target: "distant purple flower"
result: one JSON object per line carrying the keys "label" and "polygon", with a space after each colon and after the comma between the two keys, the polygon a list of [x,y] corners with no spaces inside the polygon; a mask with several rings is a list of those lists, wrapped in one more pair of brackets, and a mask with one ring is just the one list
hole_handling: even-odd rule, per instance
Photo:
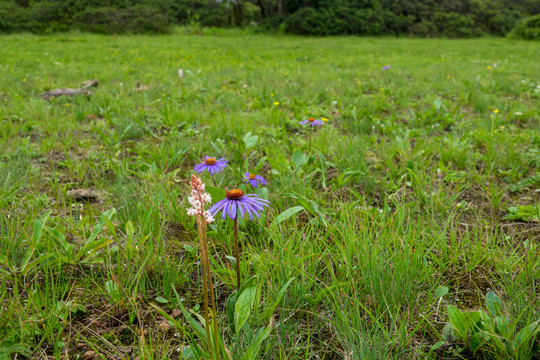
{"label": "distant purple flower", "polygon": [[198,173],[199,173],[205,170],[209,171],[212,176],[217,173],[221,172],[227,165],[228,161],[223,158],[218,159],[217,161],[215,157],[210,157],[206,156],[204,162],[199,164],[194,167],[194,170]]}
{"label": "distant purple flower", "polygon": [[391,68],[391,66],[390,65],[386,65],[382,67],[383,72],[385,70],[387,70]]}
{"label": "distant purple flower", "polygon": [[267,181],[263,180],[265,179],[259,175],[252,174],[248,172],[245,173],[245,179],[244,177],[245,182],[256,188],[259,186],[257,185],[262,185],[267,184]]}
{"label": "distant purple flower", "polygon": [[308,126],[322,126],[324,123],[324,121],[319,119],[309,118],[306,120],[304,120],[300,122],[300,125],[308,124]]}
{"label": "distant purple flower", "polygon": [[258,197],[254,194],[246,194],[246,196],[242,190],[234,189],[226,192],[226,198],[216,203],[208,210],[213,217],[221,210],[223,213],[223,221],[227,216],[232,219],[236,219],[238,209],[242,218],[247,213],[252,221],[253,219],[253,214],[259,218],[261,213],[264,211],[264,206],[269,207],[269,201]]}

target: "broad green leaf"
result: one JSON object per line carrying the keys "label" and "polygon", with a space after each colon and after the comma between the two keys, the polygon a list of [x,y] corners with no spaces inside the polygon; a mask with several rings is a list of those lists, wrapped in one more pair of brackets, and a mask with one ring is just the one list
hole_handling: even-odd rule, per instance
{"label": "broad green leaf", "polygon": [[258,277],[251,277],[243,286],[243,288],[237,298],[235,305],[235,322],[236,332],[238,336],[243,326],[247,321],[251,313],[252,308],[255,300],[257,289],[257,285]]}
{"label": "broad green leaf", "polygon": [[168,300],[162,297],[156,297],[155,300],[160,303],[164,303],[163,304],[170,302]]}
{"label": "broad green leaf", "polygon": [[281,289],[275,298],[275,299],[271,305],[266,309],[262,317],[263,321],[269,319],[272,315],[274,311],[281,301],[286,291],[289,286],[296,278],[292,277]]}
{"label": "broad green leaf", "polygon": [[540,325],[540,320],[533,323],[532,323],[525,327],[520,331],[518,333],[515,337],[515,341],[517,346],[528,343],[529,339],[536,333],[540,330],[539,323]]}
{"label": "broad green leaf", "polygon": [[433,351],[438,349],[443,345],[445,344],[445,341],[440,341],[434,344],[430,347],[430,351]]}
{"label": "broad green leaf", "polygon": [[33,236],[32,238],[33,244],[32,244],[35,248],[43,233],[46,221],[51,213],[51,211],[48,211],[42,218],[38,219],[34,222],[33,229]]}
{"label": "broad green leaf", "polygon": [[458,340],[455,334],[453,325],[451,323],[447,323],[443,329],[442,333],[442,337],[447,343],[451,343],[457,340]]}
{"label": "broad green leaf", "polygon": [[448,294],[449,288],[445,286],[441,286],[435,290],[434,295],[435,299],[438,299],[443,297]]}
{"label": "broad green leaf", "polygon": [[296,150],[293,154],[291,158],[291,159],[296,166],[298,168],[299,168],[304,165],[307,161],[307,159],[303,153],[299,150]]}
{"label": "broad green leaf", "polygon": [[251,132],[249,132],[245,134],[243,138],[243,142],[245,143],[246,150],[248,150],[256,146],[258,142],[259,138],[258,136],[254,135],[253,136]]}
{"label": "broad green leaf", "polygon": [[235,327],[235,306],[237,298],[238,292],[234,291],[228,298],[226,302],[226,313],[229,326],[231,327],[233,332],[236,332]]}
{"label": "broad green leaf", "polygon": [[260,359],[259,355],[260,349],[262,343],[270,334],[272,329],[272,325],[270,323],[265,329],[259,329],[256,335],[254,340],[251,345],[247,350],[245,354],[242,356],[241,360],[258,360]]}
{"label": "broad green leaf", "polygon": [[487,307],[490,312],[492,317],[494,317],[502,315],[503,303],[499,297],[497,295],[492,292],[488,292],[486,295],[486,303]]}
{"label": "broad green leaf", "polygon": [[303,208],[305,207],[300,206],[296,206],[287,209],[281,213],[272,221],[272,225],[276,225],[292,217],[298,213],[306,209]]}
{"label": "broad green leaf", "polygon": [[450,321],[454,328],[456,335],[463,340],[467,335],[468,330],[469,326],[467,320],[463,314],[453,305],[448,305],[448,313]]}

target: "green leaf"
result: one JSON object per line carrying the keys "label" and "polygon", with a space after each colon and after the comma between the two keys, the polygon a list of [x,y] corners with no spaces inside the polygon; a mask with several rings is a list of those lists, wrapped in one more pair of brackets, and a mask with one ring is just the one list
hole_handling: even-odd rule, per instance
{"label": "green leaf", "polygon": [[447,323],[443,329],[442,333],[442,337],[447,343],[451,343],[455,341],[456,340],[458,340],[455,334],[453,325],[451,323]]}
{"label": "green leaf", "polygon": [[272,315],[274,311],[281,301],[286,291],[289,286],[296,278],[292,277],[281,289],[275,298],[274,302],[266,309],[262,317],[263,321],[269,319]]}
{"label": "green leaf", "polygon": [[435,299],[438,299],[443,297],[448,294],[449,290],[448,287],[444,286],[441,286],[435,290],[434,295]]}
{"label": "green leaf", "polygon": [[18,343],[16,344],[8,340],[0,342],[0,360],[11,360],[11,355],[15,354],[19,354],[25,357],[29,357],[31,354],[31,349],[29,345],[22,343]]}
{"label": "green leaf", "polygon": [[533,323],[532,323],[525,327],[520,331],[518,333],[515,337],[515,341],[517,347],[523,344],[527,344],[530,338],[536,334],[540,329],[538,326],[540,322],[540,320]]}
{"label": "green leaf", "polygon": [[231,327],[233,332],[235,332],[235,306],[238,295],[238,291],[234,291],[228,298],[226,302],[226,313],[229,326]]}
{"label": "green leaf", "polygon": [[226,255],[225,255],[228,260],[230,261],[233,266],[236,266],[236,258],[232,256]]}
{"label": "green leaf", "polygon": [[479,332],[470,337],[470,347],[472,352],[475,354],[478,350],[484,343],[489,337],[488,335],[482,332]]}
{"label": "green leaf", "polygon": [[304,165],[307,161],[307,159],[303,153],[299,150],[296,150],[293,154],[291,158],[292,162],[293,161],[297,168],[299,168]]}
{"label": "green leaf", "polygon": [[466,338],[469,326],[469,325],[464,315],[453,305],[448,305],[448,313],[450,321],[453,325],[455,334],[462,340]]}
{"label": "green leaf", "polygon": [[259,329],[255,337],[255,339],[244,355],[242,356],[241,360],[256,360],[260,359],[259,355],[260,349],[262,343],[270,334],[272,329],[272,325],[270,323],[265,329]]}
{"label": "green leaf", "polygon": [[155,300],[160,303],[164,303],[163,304],[170,302],[168,300],[162,297],[156,297]]}
{"label": "green leaf", "polygon": [[212,186],[207,186],[205,187],[205,191],[209,193],[211,195],[212,199],[212,203],[215,203],[225,198],[226,196],[226,191],[220,188]]}
{"label": "green leaf", "polygon": [[207,338],[205,329],[195,321],[189,312],[184,307],[179,295],[174,287],[172,287],[174,293],[177,300],[177,303],[186,320],[190,325],[192,329],[195,333],[199,339],[204,340]]}
{"label": "green leaf", "polygon": [[287,209],[281,213],[272,221],[271,225],[276,225],[290,218],[300,212],[304,210],[305,210],[303,206],[296,206]]}
{"label": "green leaf", "polygon": [[259,138],[258,136],[254,135],[253,136],[251,132],[249,132],[245,134],[243,138],[243,142],[245,143],[246,150],[248,150],[256,146],[258,142]]}
{"label": "green leaf", "polygon": [[430,347],[430,351],[433,351],[438,349],[443,345],[445,344],[445,341],[440,341],[434,344]]}
{"label": "green leaf", "polygon": [[105,224],[105,219],[112,221],[113,217],[116,215],[116,211],[114,208],[102,213],[102,214],[99,219],[97,224],[93,230],[91,234],[87,240],[87,243],[92,242],[97,236],[104,226]]}
{"label": "green leaf", "polygon": [[254,303],[257,291],[257,277],[251,277],[243,286],[240,293],[237,298],[235,305],[235,326],[237,335],[238,335],[243,326],[247,321],[251,313],[252,308]]}
{"label": "green leaf", "polygon": [[51,211],[48,211],[42,218],[38,219],[34,222],[33,229],[33,235],[32,239],[33,243],[34,248],[39,241],[43,233],[46,221],[51,213]]}
{"label": "green leaf", "polygon": [[486,295],[486,305],[491,314],[492,317],[494,317],[502,315],[503,302],[501,300],[497,295],[492,292],[488,292]]}

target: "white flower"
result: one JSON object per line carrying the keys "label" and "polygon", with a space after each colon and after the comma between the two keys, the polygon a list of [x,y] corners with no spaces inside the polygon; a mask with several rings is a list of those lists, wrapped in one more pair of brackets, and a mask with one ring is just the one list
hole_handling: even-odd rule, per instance
{"label": "white flower", "polygon": [[199,214],[199,210],[195,208],[191,208],[187,209],[187,215],[190,216],[195,216]]}
{"label": "white flower", "polygon": [[215,220],[211,214],[210,215],[209,211],[205,211],[204,214],[205,219],[206,217],[206,223],[209,224],[215,221]]}
{"label": "white flower", "polygon": [[202,198],[202,202],[207,204],[211,203],[212,200],[210,194],[206,193],[203,193],[201,197]]}
{"label": "white flower", "polygon": [[333,101],[333,105],[337,106],[338,105],[338,101]]}
{"label": "white flower", "polygon": [[521,116],[523,114],[520,112],[515,112],[516,117],[517,116]]}
{"label": "white flower", "polygon": [[201,206],[201,202],[197,199],[194,197],[189,197],[188,200],[191,205],[196,208],[199,208]]}

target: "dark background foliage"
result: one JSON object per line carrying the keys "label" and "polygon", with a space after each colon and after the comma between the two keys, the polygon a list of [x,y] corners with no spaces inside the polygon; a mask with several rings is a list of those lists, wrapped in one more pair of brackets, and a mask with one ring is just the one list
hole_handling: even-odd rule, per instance
{"label": "dark background foliage", "polygon": [[172,24],[222,27],[233,26],[253,26],[262,31],[277,31],[302,35],[402,35],[432,37],[471,37],[487,35],[506,35],[519,23],[512,36],[538,39],[538,17],[533,16],[540,13],[540,0],[239,0],[218,2],[214,0],[0,0],[0,32],[27,31],[37,33],[48,33],[73,29],[102,33],[167,33]]}

